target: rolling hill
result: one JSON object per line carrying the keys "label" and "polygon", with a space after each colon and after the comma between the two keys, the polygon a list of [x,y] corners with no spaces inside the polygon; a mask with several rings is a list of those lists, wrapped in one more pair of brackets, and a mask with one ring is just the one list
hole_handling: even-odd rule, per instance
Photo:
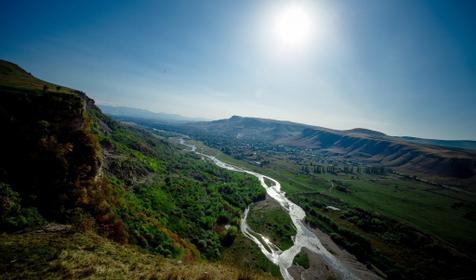
{"label": "rolling hill", "polygon": [[290,122],[256,118],[234,116],[228,119],[206,122],[189,123],[176,127],[181,131],[189,134],[212,135],[221,138],[233,139],[235,141],[249,141],[259,143],[297,147],[304,149],[313,149],[330,154],[334,156],[346,158],[369,164],[384,166],[409,175],[421,177],[438,183],[454,185],[470,188],[476,183],[476,151],[458,148],[437,146],[432,142],[409,141],[399,137],[389,136],[382,133],[365,129],[357,129],[340,131],[326,128]]}

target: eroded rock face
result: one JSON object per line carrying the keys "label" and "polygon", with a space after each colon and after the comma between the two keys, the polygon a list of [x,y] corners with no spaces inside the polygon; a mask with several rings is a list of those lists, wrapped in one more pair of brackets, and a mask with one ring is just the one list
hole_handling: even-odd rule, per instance
{"label": "eroded rock face", "polygon": [[43,216],[60,220],[65,211],[74,208],[84,191],[82,189],[92,188],[101,167],[101,156],[99,144],[95,136],[91,132],[85,109],[85,99],[78,94],[68,93],[21,91],[0,89],[0,126],[2,130],[0,141],[0,181],[11,185],[14,190],[20,194],[24,205],[36,207]]}

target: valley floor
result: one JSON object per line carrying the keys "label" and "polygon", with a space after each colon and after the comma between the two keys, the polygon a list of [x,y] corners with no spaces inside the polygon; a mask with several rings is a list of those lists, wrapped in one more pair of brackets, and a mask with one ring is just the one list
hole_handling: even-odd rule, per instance
{"label": "valley floor", "polygon": [[[412,177],[390,172],[377,173],[357,171],[349,171],[348,162],[335,162],[331,159],[325,158],[312,159],[305,153],[297,155],[265,150],[246,148],[244,153],[245,157],[238,159],[219,150],[221,145],[207,146],[198,141],[194,141],[199,151],[213,155],[223,161],[270,176],[278,180],[290,199],[306,211],[306,220],[330,252],[353,269],[354,273],[362,279],[379,279],[367,273],[385,276],[394,279],[445,279],[459,277],[463,279],[472,279],[474,260],[474,203],[476,196],[459,190],[443,188]],[[297,280],[304,275],[310,279],[325,279],[332,276],[314,272],[325,271],[325,267],[319,266],[319,259],[308,253],[308,264],[311,269],[295,266],[290,270]],[[329,171],[316,168],[317,164],[326,164],[331,167]],[[366,166],[359,166],[357,170],[364,170]],[[358,256],[359,264],[352,255]]]}

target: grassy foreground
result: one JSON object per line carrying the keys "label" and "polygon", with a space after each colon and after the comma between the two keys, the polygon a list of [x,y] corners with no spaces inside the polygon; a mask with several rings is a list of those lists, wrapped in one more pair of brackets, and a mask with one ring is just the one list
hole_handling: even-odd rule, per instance
{"label": "grassy foreground", "polygon": [[269,274],[251,271],[243,267],[239,268],[219,262],[203,262],[183,263],[179,261],[167,259],[153,254],[139,251],[136,247],[121,245],[110,241],[93,233],[79,233],[63,229],[59,231],[50,231],[40,230],[19,234],[0,234],[0,279],[277,279]]}

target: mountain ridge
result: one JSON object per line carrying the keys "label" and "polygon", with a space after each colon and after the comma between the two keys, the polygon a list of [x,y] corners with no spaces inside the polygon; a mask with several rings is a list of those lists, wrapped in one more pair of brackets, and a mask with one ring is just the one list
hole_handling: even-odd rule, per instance
{"label": "mountain ridge", "polygon": [[406,173],[410,175],[423,176],[443,184],[453,184],[469,187],[476,182],[476,151],[457,148],[437,146],[433,144],[411,142],[399,137],[386,135],[382,133],[366,129],[338,130],[291,122],[248,117],[234,116],[230,118],[207,122],[199,122],[184,124],[176,127],[185,133],[198,134],[208,134],[238,140],[248,140],[277,145],[285,145],[309,149],[315,149],[333,154],[337,156],[347,157],[370,164],[380,164]]}
{"label": "mountain ridge", "polygon": [[403,139],[410,142],[439,146],[451,148],[457,148],[469,150],[476,150],[476,141],[472,140],[449,140],[435,139],[423,138],[408,136],[401,136],[399,137]]}
{"label": "mountain ridge", "polygon": [[114,106],[99,104],[98,106],[105,114],[118,117],[125,117],[142,118],[156,120],[160,121],[179,122],[187,122],[202,121],[202,119],[190,117],[183,116],[178,114],[165,113],[161,112],[155,112],[148,110],[137,108],[125,106]]}

